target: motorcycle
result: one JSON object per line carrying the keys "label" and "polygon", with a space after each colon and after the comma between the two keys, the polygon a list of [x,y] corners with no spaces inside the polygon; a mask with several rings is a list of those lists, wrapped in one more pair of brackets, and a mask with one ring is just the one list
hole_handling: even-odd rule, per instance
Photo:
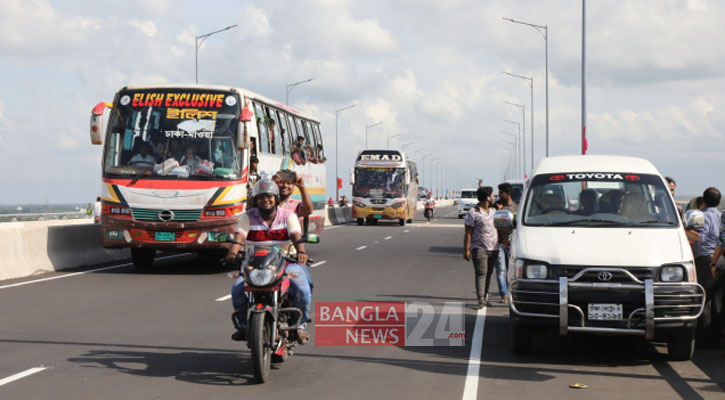
{"label": "motorcycle", "polygon": [[435,212],[435,204],[433,203],[427,203],[423,206],[425,207],[424,212],[424,217],[429,221],[431,220]]}
{"label": "motorcycle", "polygon": [[[258,383],[264,383],[268,378],[271,362],[283,362],[293,354],[293,350],[297,343],[297,330],[302,323],[302,310],[292,306],[289,292],[290,284],[285,268],[291,263],[298,263],[297,255],[286,254],[277,246],[248,246],[247,251],[239,253],[235,260],[245,281],[244,291],[248,293],[247,322],[247,346],[250,350],[254,376]],[[319,243],[318,235],[306,234],[301,239],[301,243]],[[241,329],[237,317],[241,311],[234,311],[231,318],[235,328]],[[230,237],[227,242],[242,245]],[[308,259],[307,263],[313,263],[313,259]]]}

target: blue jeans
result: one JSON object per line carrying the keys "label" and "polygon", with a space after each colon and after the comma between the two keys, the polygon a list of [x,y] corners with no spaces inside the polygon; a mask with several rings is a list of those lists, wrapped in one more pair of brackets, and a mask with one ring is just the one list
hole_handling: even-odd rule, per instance
{"label": "blue jeans", "polygon": [[[309,317],[313,285],[308,265],[290,264],[286,268],[287,274],[298,274],[295,278],[289,277],[290,283],[290,290],[289,295],[293,306],[302,309],[302,319],[300,327],[304,328]],[[244,289],[244,279],[241,275],[234,283],[231,292],[233,306],[236,311],[240,311],[237,315],[237,321],[242,325],[247,326],[247,314],[248,298]]]}
{"label": "blue jeans", "polygon": [[507,272],[509,260],[510,253],[510,249],[505,249],[503,245],[499,245],[498,257],[496,261],[495,267],[497,280],[501,297],[504,297],[508,295],[507,284]]}

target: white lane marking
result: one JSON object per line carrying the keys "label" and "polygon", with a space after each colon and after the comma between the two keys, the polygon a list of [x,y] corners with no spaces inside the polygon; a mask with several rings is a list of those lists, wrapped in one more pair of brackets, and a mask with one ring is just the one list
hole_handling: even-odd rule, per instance
{"label": "white lane marking", "polygon": [[229,299],[231,299],[231,294],[224,296],[214,300],[217,302],[221,302],[225,301]]}
{"label": "white lane marking", "polygon": [[321,261],[319,262],[318,262],[314,264],[313,264],[309,266],[313,268],[324,264],[328,261]]}
{"label": "white lane marking", "polygon": [[384,240],[389,240],[393,237],[391,236],[387,236],[389,237],[385,237]]}
{"label": "white lane marking", "polygon": [[340,226],[330,226],[332,227],[328,227],[324,228],[325,230],[338,228]]}
{"label": "white lane marking", "polygon": [[486,312],[487,308],[485,307],[478,310],[473,334],[467,374],[464,386],[464,390],[462,400],[476,399],[478,387],[480,366],[483,342]]}
{"label": "white lane marking", "polygon": [[361,246],[357,248],[355,249],[357,250],[361,250],[367,248],[367,246]]}
{"label": "white lane marking", "polygon": [[[133,263],[126,263],[122,264],[85,271],[73,273],[68,274],[64,275],[40,279],[13,284],[2,286],[0,286],[0,289],[4,289],[19,286],[35,283],[70,277],[96,272],[114,269],[121,268],[133,265]],[[188,255],[188,253],[181,254],[166,256],[156,260],[163,260],[165,259],[179,257]]]}
{"label": "white lane marking", "polygon": [[22,372],[13,375],[0,380],[0,386],[4,385],[23,378],[36,373],[47,369],[47,367],[35,367],[37,368],[32,368]]}
{"label": "white lane marking", "polygon": [[404,233],[408,233],[409,231],[410,230],[405,230]]}

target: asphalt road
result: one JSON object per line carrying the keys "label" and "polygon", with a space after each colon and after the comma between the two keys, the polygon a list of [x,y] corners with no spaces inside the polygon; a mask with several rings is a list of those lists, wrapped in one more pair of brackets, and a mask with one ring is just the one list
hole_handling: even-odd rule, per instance
{"label": "asphalt road", "polygon": [[[668,362],[664,344],[649,344],[635,338],[569,337],[538,337],[532,355],[515,355],[508,348],[508,308],[497,303],[483,311],[476,310],[472,265],[461,258],[463,228],[452,207],[439,209],[439,217],[429,224],[419,215],[412,225],[382,224],[375,226],[342,225],[325,230],[320,244],[308,247],[308,251],[318,264],[313,270],[316,302],[427,302],[439,308],[444,302],[464,302],[465,346],[318,346],[312,329],[312,343],[297,348],[294,356],[282,364],[274,364],[268,384],[254,384],[248,350],[243,344],[231,341],[231,304],[228,296],[232,281],[225,270],[204,264],[204,260],[192,255],[172,256],[158,262],[154,272],[137,272],[129,265],[113,265],[0,282],[0,399],[200,399],[259,398],[372,399],[525,398],[606,398],[671,399],[725,398],[725,350],[697,350],[693,362]],[[588,385],[588,389],[569,389],[576,381]],[[479,327],[479,340],[474,340],[476,323]],[[491,292],[498,293],[494,278]]]}

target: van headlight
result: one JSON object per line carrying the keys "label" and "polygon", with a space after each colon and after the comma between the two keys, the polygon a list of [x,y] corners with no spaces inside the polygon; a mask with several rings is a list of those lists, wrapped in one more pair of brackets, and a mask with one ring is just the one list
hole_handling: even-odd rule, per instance
{"label": "van headlight", "polygon": [[526,267],[526,277],[530,279],[546,279],[548,275],[548,267],[543,264],[527,264]]}
{"label": "van headlight", "polygon": [[661,267],[660,276],[660,280],[663,282],[682,282],[685,277],[684,268],[679,265],[670,265]]}

